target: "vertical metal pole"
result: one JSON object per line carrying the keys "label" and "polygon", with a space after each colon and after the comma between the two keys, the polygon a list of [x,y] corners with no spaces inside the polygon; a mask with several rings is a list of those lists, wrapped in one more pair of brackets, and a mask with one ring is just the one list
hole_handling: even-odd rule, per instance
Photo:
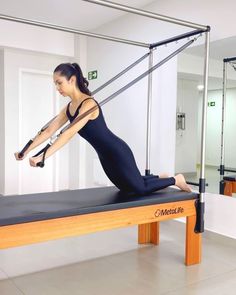
{"label": "vertical metal pole", "polygon": [[205,186],[206,182],[205,177],[205,156],[206,136],[207,110],[208,98],[207,100],[208,94],[208,83],[209,61],[209,54],[210,36],[210,32],[208,31],[205,35],[205,51],[204,72],[204,91],[203,95],[202,114],[202,122],[201,143],[201,167],[199,183],[199,187],[200,199],[198,203],[197,213],[197,217],[198,221],[197,227],[195,230],[198,232],[203,232],[204,230],[204,216],[205,194]]}
{"label": "vertical metal pole", "polygon": [[[146,166],[145,175],[150,175],[150,157],[151,139],[151,116],[152,98],[152,81],[153,77],[151,72],[148,77],[148,92],[147,111],[147,124],[146,143]],[[153,66],[153,49],[150,49],[149,62],[149,71]]]}
{"label": "vertical metal pole", "polygon": [[221,134],[221,153],[220,172],[220,173],[219,193],[224,195],[224,182],[223,180],[224,174],[225,150],[225,135],[224,137],[225,121],[226,103],[226,99],[227,81],[227,63],[224,59],[223,64],[223,84],[222,103],[222,115]]}
{"label": "vertical metal pole", "polygon": [[[223,65],[223,86],[222,103],[222,118],[221,135],[221,164],[220,169],[222,166],[222,168],[224,167],[225,155],[225,138],[224,133],[225,121],[226,103],[226,98],[227,80],[227,62],[224,62]],[[224,169],[221,169],[221,175],[223,178],[224,173]]]}
{"label": "vertical metal pole", "polygon": [[208,94],[208,82],[209,62],[209,53],[210,33],[206,31],[205,40],[205,52],[204,73],[204,90],[203,94],[202,115],[202,122],[201,143],[201,161],[200,182],[200,201],[204,203],[205,183],[205,156],[206,136],[206,132],[207,114]]}

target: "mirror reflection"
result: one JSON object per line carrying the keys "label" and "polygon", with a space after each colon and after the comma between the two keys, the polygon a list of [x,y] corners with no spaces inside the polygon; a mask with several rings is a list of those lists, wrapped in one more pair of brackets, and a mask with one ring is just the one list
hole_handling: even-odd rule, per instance
{"label": "mirror reflection", "polygon": [[[206,191],[227,196],[236,197],[236,157],[235,153],[236,147],[235,131],[236,125],[236,118],[234,113],[236,109],[236,58],[226,63],[225,72],[223,67],[225,58],[236,56],[236,50],[233,54],[232,48],[235,41],[234,37],[228,40],[212,42],[210,51],[214,53],[210,60],[208,98],[207,117],[206,150],[206,168],[205,175],[207,184]],[[182,171],[189,182],[199,182],[200,144],[200,134],[202,105],[201,105],[203,89],[202,75],[199,72],[199,64],[203,64],[203,46],[198,46],[189,49],[178,58],[178,89],[176,118],[177,122],[176,129],[176,172]]]}

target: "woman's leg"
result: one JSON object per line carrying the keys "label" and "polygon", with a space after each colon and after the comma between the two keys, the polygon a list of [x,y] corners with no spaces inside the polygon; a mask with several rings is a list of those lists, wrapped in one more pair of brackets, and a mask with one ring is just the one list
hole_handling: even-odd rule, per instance
{"label": "woman's leg", "polygon": [[183,179],[179,177],[177,179],[173,177],[161,178],[154,175],[146,176],[142,176],[137,166],[132,152],[128,145],[121,141],[118,151],[115,156],[110,157],[106,158],[102,157],[100,159],[104,170],[107,175],[112,182],[122,191],[145,195],[153,192],[167,187],[175,184],[186,191],[190,191],[186,183],[184,184]]}
{"label": "woman's leg", "polygon": [[164,189],[165,188],[169,186],[175,185],[175,181],[174,177],[163,178],[155,177],[152,177],[148,178],[144,178],[144,183],[145,191],[148,193],[158,190]]}

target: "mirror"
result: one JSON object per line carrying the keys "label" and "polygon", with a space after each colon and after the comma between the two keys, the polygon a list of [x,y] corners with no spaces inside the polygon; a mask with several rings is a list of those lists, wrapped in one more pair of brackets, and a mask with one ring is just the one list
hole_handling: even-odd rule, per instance
{"label": "mirror", "polygon": [[[203,45],[187,49],[185,53],[180,56],[178,60],[178,79],[177,114],[180,112],[186,113],[185,120],[186,130],[180,129],[176,130],[176,172],[182,172],[190,182],[199,182],[200,160],[201,151],[200,140],[200,136],[202,105],[203,85],[202,76],[199,70],[199,64],[203,65]],[[236,38],[230,38],[227,40],[220,40],[211,43],[211,54],[209,73],[207,120],[206,149],[206,165],[205,176],[207,184],[206,191],[217,194],[220,194],[220,182],[221,178],[219,170],[221,162],[221,145],[222,123],[222,107],[223,85],[223,58],[236,56],[236,50],[232,53],[232,48],[235,48]],[[234,135],[236,128],[236,117],[234,113],[236,109],[236,75],[235,64],[228,64],[227,69],[227,83],[225,117],[224,123],[225,149],[224,166],[233,171],[225,171],[224,190],[224,194],[236,197],[236,157],[235,153],[236,147],[236,139]]]}

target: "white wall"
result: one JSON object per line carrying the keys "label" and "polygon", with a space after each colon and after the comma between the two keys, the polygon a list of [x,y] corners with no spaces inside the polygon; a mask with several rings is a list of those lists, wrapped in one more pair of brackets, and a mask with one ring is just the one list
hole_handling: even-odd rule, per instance
{"label": "white wall", "polygon": [[176,130],[176,152],[175,173],[187,173],[196,172],[197,157],[198,127],[198,97],[197,82],[189,80],[182,79],[178,79],[178,91],[177,108],[177,112],[184,112],[186,115],[186,130]]}
{"label": "white wall", "polygon": [[[64,58],[32,52],[20,50],[9,49],[5,49],[4,61],[5,67],[4,71],[5,75],[5,95],[4,93],[5,101],[5,152],[4,156],[5,160],[5,194],[15,194],[19,192],[20,185],[19,180],[20,166],[20,162],[15,161],[13,153],[23,148],[21,140],[25,141],[23,145],[31,138],[34,137],[41,127],[46,123],[44,113],[40,116],[39,110],[43,110],[42,101],[44,100],[35,101],[35,97],[37,97],[37,86],[32,93],[31,99],[34,101],[34,108],[29,113],[27,119],[29,124],[34,124],[35,130],[34,134],[30,134],[30,138],[21,138],[20,135],[19,124],[24,121],[25,123],[26,118],[20,118],[21,112],[20,98],[21,92],[21,82],[20,77],[22,69],[36,74],[42,72],[51,75],[51,82],[53,86],[52,73],[57,64],[58,64],[65,60]],[[58,163],[60,167],[58,178],[64,181],[58,181],[58,189],[68,189],[68,152],[66,146],[62,151]],[[50,120],[68,100],[64,100],[57,101],[55,96],[54,111],[50,115],[46,110],[47,116],[47,120]],[[35,125],[41,117],[42,121],[39,127]],[[30,180],[29,182],[29,191],[31,192],[33,188],[30,188]],[[37,113],[37,122],[34,118]],[[47,108],[46,102],[43,107]],[[53,98],[50,94],[49,100]],[[45,97],[44,101],[47,101]],[[42,169],[41,173],[44,173]],[[60,176],[62,173],[63,177]]]}
{"label": "white wall", "polygon": [[205,227],[206,229],[213,232],[229,237],[236,239],[236,226],[235,228],[236,220],[236,213],[235,215],[236,207],[236,198],[233,198],[225,196],[207,193],[206,194],[206,198]]}
{"label": "white wall", "polygon": [[8,21],[0,20],[0,46],[31,50],[41,52],[59,55],[66,56],[74,56],[74,34],[49,29]]}
{"label": "white wall", "polygon": [[[19,163],[13,160],[12,153],[23,146],[19,146],[18,126],[20,121],[19,114],[19,109],[20,81],[19,83],[20,72],[22,68],[28,69],[37,72],[46,72],[52,75],[53,70],[59,63],[68,61],[69,57],[80,56],[79,46],[75,46],[74,34],[67,33],[43,28],[11,22],[0,20],[0,46],[5,49],[5,66],[0,68],[5,72],[5,86],[0,88],[5,90],[4,95],[1,96],[1,111],[4,111],[5,117],[1,115],[1,135],[4,137],[3,131],[6,135],[5,146],[3,144],[0,148],[3,151],[2,156],[5,161],[1,166],[2,176],[0,182],[0,193],[9,194],[19,193]],[[65,189],[78,187],[79,178],[77,173],[72,173],[78,170],[78,164],[74,170],[68,171],[69,164],[68,157],[70,153],[72,160],[78,153],[78,142],[76,142],[77,146],[77,151],[72,152],[75,140],[65,147],[66,152],[61,157],[53,156],[57,158],[56,171],[57,185],[54,180],[54,188]],[[51,117],[61,108],[63,104],[62,100],[57,106],[55,100],[54,112]],[[42,121],[42,125],[47,122]],[[33,119],[29,116],[29,120]],[[5,131],[3,128],[5,123]],[[53,86],[52,78],[51,82]],[[32,100],[34,95],[32,94]],[[4,151],[6,145],[6,150]]]}
{"label": "white wall", "polygon": [[[83,138],[77,135],[70,140],[69,146],[69,189],[86,188],[86,173],[87,169],[86,154],[86,146],[87,144]],[[87,71],[87,38],[84,36],[75,36],[75,55],[72,62],[77,62],[80,66],[85,76]]]}
{"label": "white wall", "polygon": [[[221,139],[221,129],[222,107],[222,90],[217,90],[213,91],[209,91],[208,98],[209,102],[215,102],[215,107],[208,107],[207,137],[206,146],[206,164],[216,166],[220,165]],[[236,105],[236,89],[228,89],[226,95],[226,102],[225,125],[224,129],[225,133],[225,164],[227,167],[236,168],[236,157],[235,153],[236,147],[236,137],[235,139],[236,121],[235,113]]]}
{"label": "white wall", "polygon": [[4,128],[5,124],[4,103],[4,51],[2,50],[0,50],[0,139],[1,137],[0,146],[0,194],[3,194],[4,192],[4,174],[5,164],[4,157],[5,151],[4,144],[5,132]]}

